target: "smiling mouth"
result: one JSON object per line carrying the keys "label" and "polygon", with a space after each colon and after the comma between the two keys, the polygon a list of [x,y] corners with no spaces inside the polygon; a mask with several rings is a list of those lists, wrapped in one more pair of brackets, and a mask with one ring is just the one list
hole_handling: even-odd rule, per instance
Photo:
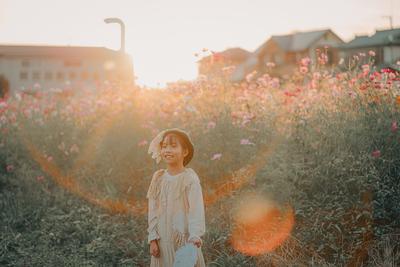
{"label": "smiling mouth", "polygon": [[171,155],[166,155],[165,158],[168,159],[173,158],[173,156]]}

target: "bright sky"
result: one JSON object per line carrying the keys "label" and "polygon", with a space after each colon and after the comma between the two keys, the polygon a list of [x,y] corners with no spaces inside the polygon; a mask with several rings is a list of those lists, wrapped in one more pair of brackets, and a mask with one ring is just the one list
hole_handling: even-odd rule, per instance
{"label": "bright sky", "polygon": [[330,28],[346,41],[352,39],[355,34],[367,33],[372,34],[375,30],[389,27],[389,20],[381,16],[393,15],[394,26],[400,26],[400,0],[276,0],[204,0],[200,1],[188,0],[115,0],[111,1],[101,0],[34,0],[0,0],[0,43],[101,46],[113,49],[119,49],[119,28],[117,24],[104,24],[103,19],[107,17],[120,17],[126,23],[126,50],[132,57],[138,84],[152,86],[161,86],[170,81],[194,79],[197,75],[197,58],[193,55],[204,47],[218,52],[237,45],[252,52],[273,34],[287,34],[294,30],[301,31],[325,28]]}

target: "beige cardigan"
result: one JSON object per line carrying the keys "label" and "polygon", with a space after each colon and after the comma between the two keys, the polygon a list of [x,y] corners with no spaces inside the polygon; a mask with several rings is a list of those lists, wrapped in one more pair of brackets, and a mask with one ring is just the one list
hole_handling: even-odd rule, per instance
{"label": "beige cardigan", "polygon": [[[204,205],[202,191],[199,178],[196,172],[191,168],[187,168],[175,179],[178,179],[169,193],[170,195],[172,191],[174,201],[170,204],[173,205],[172,224],[174,238],[178,243],[182,244],[193,238],[197,238],[201,239],[205,232],[205,226]],[[155,239],[159,239],[160,237],[158,230],[158,222],[159,214],[162,212],[163,206],[160,200],[162,179],[165,169],[160,169],[153,174],[147,195],[149,201],[148,216],[148,242]]]}

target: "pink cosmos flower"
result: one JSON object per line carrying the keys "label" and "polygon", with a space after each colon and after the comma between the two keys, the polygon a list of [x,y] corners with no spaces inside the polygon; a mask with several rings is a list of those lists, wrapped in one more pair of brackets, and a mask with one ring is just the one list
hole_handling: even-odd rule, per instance
{"label": "pink cosmos flower", "polygon": [[300,68],[300,72],[303,74],[307,73],[308,72],[308,68],[305,66],[301,66]]}
{"label": "pink cosmos flower", "polygon": [[14,166],[12,164],[8,164],[6,167],[6,171],[8,172],[12,172],[14,170]]}
{"label": "pink cosmos flower", "polygon": [[145,140],[140,141],[138,144],[139,148],[140,147],[144,146],[148,144],[148,141],[144,139]]}
{"label": "pink cosmos flower", "polygon": [[44,176],[42,174],[41,176],[37,176],[36,179],[37,181],[42,182],[44,180]]}
{"label": "pink cosmos flower", "polygon": [[364,64],[363,66],[362,64],[362,68],[364,73],[368,73],[370,70],[370,66],[368,64]]}
{"label": "pink cosmos flower", "polygon": [[48,162],[50,162],[54,159],[53,158],[52,156],[48,156],[47,159]]}
{"label": "pink cosmos flower", "polygon": [[323,53],[321,53],[318,59],[319,63],[322,64],[326,64],[328,61],[329,60],[327,54]]}
{"label": "pink cosmos flower", "polygon": [[210,121],[207,125],[207,127],[208,129],[215,128],[216,124],[214,121]]}
{"label": "pink cosmos flower", "polygon": [[252,72],[248,74],[247,74],[245,78],[248,83],[250,83],[253,79],[257,73],[257,71],[254,71]]}
{"label": "pink cosmos flower", "polygon": [[221,158],[222,154],[220,153],[216,153],[216,155],[215,153],[211,159],[212,160],[219,160]]}
{"label": "pink cosmos flower", "polygon": [[314,72],[313,74],[313,78],[318,80],[319,79],[321,78],[321,74],[318,72]]}
{"label": "pink cosmos flower", "polygon": [[278,88],[280,84],[280,82],[278,78],[273,78],[270,82],[270,86],[274,88]]}
{"label": "pink cosmos flower", "polygon": [[63,151],[65,150],[65,143],[63,142],[61,142],[58,146],[59,149]]}
{"label": "pink cosmos flower", "polygon": [[391,130],[392,132],[396,132],[398,129],[398,125],[396,121],[393,121],[391,125]]}
{"label": "pink cosmos flower", "polygon": [[373,51],[371,50],[368,52],[369,56],[373,57],[377,54]]}
{"label": "pink cosmos flower", "polygon": [[396,78],[396,74],[394,73],[389,73],[389,79],[394,80]]}
{"label": "pink cosmos flower", "polygon": [[311,59],[308,57],[304,58],[302,58],[301,61],[301,65],[306,66],[307,66],[311,63]]}
{"label": "pink cosmos flower", "polygon": [[7,102],[5,102],[5,101],[0,99],[0,109],[4,109],[2,108],[6,109],[8,105],[7,106]]}
{"label": "pink cosmos flower", "polygon": [[74,152],[78,153],[79,151],[79,147],[75,144],[73,144],[70,149],[71,154],[72,153]]}
{"label": "pink cosmos flower", "polygon": [[372,157],[377,158],[378,158],[382,155],[381,154],[380,150],[376,150],[371,153]]}
{"label": "pink cosmos flower", "polygon": [[266,65],[268,68],[272,68],[275,67],[275,63],[271,62],[267,62]]}
{"label": "pink cosmos flower", "polygon": [[251,118],[245,117],[242,122],[241,125],[244,126],[250,122],[251,122]]}

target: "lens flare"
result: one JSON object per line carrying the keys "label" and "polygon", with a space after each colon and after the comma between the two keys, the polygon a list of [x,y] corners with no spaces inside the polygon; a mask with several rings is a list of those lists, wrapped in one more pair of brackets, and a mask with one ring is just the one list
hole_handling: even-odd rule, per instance
{"label": "lens flare", "polygon": [[[135,199],[132,194],[125,200],[104,198],[101,193],[92,188],[88,189],[83,186],[77,178],[71,175],[66,175],[57,164],[48,161],[45,156],[30,138],[29,130],[21,124],[21,132],[22,140],[31,156],[39,165],[43,171],[53,178],[56,183],[72,193],[113,213],[131,213],[135,215],[144,215],[147,211],[147,201],[144,199]],[[222,183],[211,184],[212,192],[204,192],[204,201],[206,206],[212,205],[221,199],[232,194],[232,193],[253,180],[258,170],[265,165],[268,159],[282,141],[284,135],[277,135],[272,139],[268,145],[260,145],[256,155],[252,161],[248,164],[231,173],[226,174],[218,179]],[[88,168],[93,162],[97,154],[96,151],[97,145],[102,142],[105,137],[124,113],[118,102],[110,107],[113,112],[102,114],[101,119],[94,125],[90,138],[83,144],[73,165],[68,173],[73,174],[77,170],[84,168]],[[274,125],[281,125],[285,114],[283,111],[275,117]],[[128,90],[122,90],[120,96],[121,99],[127,98],[130,99],[132,93]],[[112,97],[106,93],[103,95],[99,95],[99,99]],[[202,180],[211,181],[206,177],[202,177]]]}
{"label": "lens flare", "polygon": [[280,208],[278,205],[259,196],[242,198],[242,204],[239,205],[235,218],[235,226],[232,234],[231,243],[234,249],[250,256],[257,256],[272,251],[281,245],[289,236],[294,225],[294,215],[293,210],[289,205],[284,209]]}

